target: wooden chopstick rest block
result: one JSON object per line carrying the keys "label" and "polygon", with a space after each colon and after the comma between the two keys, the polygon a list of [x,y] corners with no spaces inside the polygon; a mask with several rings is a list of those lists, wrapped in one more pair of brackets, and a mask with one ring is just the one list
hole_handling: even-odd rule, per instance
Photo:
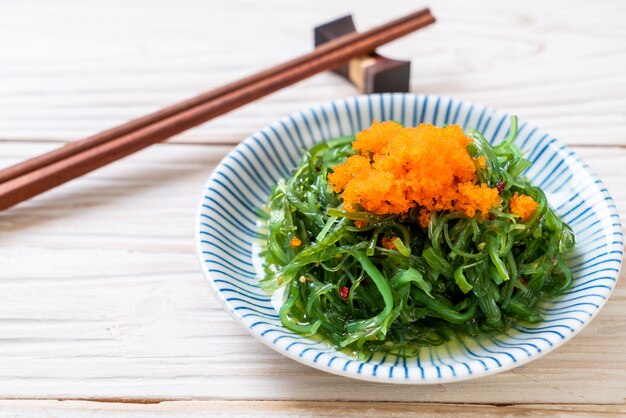
{"label": "wooden chopstick rest block", "polygon": [[[387,92],[409,92],[410,61],[396,60],[385,57],[374,52],[368,55],[351,60],[349,64],[337,68],[333,71],[353,83],[364,94]],[[319,26],[314,29],[315,46],[317,47],[329,41],[356,31],[351,14]]]}

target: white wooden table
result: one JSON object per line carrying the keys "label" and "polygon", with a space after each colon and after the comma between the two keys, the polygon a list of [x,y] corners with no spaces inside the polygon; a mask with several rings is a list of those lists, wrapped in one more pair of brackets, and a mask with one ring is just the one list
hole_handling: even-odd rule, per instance
{"label": "white wooden table", "polygon": [[[204,182],[213,168],[235,143],[272,120],[315,103],[356,94],[355,88],[327,72],[96,172],[0,214],[0,415],[51,416],[122,416],[135,412],[146,416],[233,415],[399,415],[444,413],[459,416],[495,416],[535,412],[540,415],[626,415],[626,285],[624,276],[601,314],[578,337],[540,360],[503,374],[463,383],[421,387],[381,385],[350,380],[317,371],[282,357],[255,340],[224,311],[209,291],[194,253],[194,216]],[[135,1],[24,0],[0,3],[0,166],[6,166],[310,50],[315,25],[352,11],[363,29],[427,4],[402,1],[237,0],[228,2],[147,0]],[[604,180],[626,220],[626,3],[619,1],[577,2],[552,0],[509,2],[434,0],[428,3],[439,20],[435,26],[381,49],[387,56],[413,59],[412,91],[454,96],[508,110],[550,131],[581,154]]]}

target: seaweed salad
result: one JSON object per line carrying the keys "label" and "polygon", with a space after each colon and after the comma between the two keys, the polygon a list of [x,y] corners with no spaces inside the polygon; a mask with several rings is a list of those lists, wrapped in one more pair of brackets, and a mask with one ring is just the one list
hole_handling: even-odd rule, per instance
{"label": "seaweed salad", "polygon": [[537,301],[557,296],[569,288],[573,278],[563,256],[575,246],[573,231],[549,207],[545,194],[521,175],[530,164],[514,143],[517,133],[517,119],[513,116],[507,137],[494,147],[476,130],[465,131],[454,125],[439,127],[427,124],[406,128],[393,121],[377,123],[355,135],[322,142],[309,149],[289,177],[276,183],[262,214],[268,230],[262,286],[268,293],[284,287],[284,297],[279,316],[284,326],[299,334],[323,337],[339,348],[361,352],[383,351],[403,355],[415,355],[421,347],[441,344],[458,334],[475,337],[502,332],[517,322],[535,323],[542,320]]}

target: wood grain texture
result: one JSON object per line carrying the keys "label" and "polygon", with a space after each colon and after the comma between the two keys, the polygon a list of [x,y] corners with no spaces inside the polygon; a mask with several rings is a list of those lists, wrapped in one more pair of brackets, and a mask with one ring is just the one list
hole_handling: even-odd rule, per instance
{"label": "wood grain texture", "polygon": [[[523,404],[568,403],[623,404],[625,400],[626,347],[626,285],[623,274],[612,297],[598,317],[577,337],[546,357],[512,371],[474,381],[424,387],[383,385],[351,380],[318,371],[285,358],[256,341],[225,312],[211,294],[195,258],[193,234],[196,206],[209,171],[230,148],[226,147],[161,144],[0,214],[0,398],[101,398],[156,401],[178,399],[231,400],[370,401]],[[576,149],[605,181],[624,217],[626,206],[625,174],[626,150],[618,147],[581,148]],[[0,142],[0,165],[41,152],[55,144]]]}
{"label": "wood grain texture", "polygon": [[[4,40],[0,57],[0,139],[78,139],[311,50],[313,26],[353,11],[358,28],[366,28],[429,4],[439,21],[431,28],[381,49],[387,57],[413,60],[412,91],[453,96],[512,111],[569,143],[626,144],[623,128],[626,119],[626,2],[606,0],[592,2],[559,0],[506,2],[449,0],[418,1],[387,0],[382,8],[378,0],[304,0],[300,1],[272,0],[259,5],[256,0],[235,0],[227,2],[148,0],[124,1],[26,0],[0,3],[0,39]],[[355,88],[331,73],[318,76],[179,136],[182,141],[214,142],[237,141],[276,118],[319,102],[357,94]]]}
{"label": "wood grain texture", "polygon": [[480,418],[519,417],[622,417],[626,412],[626,407],[618,405],[534,405],[488,406],[437,404],[384,403],[358,402],[230,401],[187,401],[165,402],[157,404],[139,404],[72,401],[0,401],[0,411],[6,415],[17,416],[37,416],[43,418],[61,416],[70,418],[79,417],[105,417],[109,418],[135,417],[166,417],[171,418],[186,417],[190,418],[210,416],[215,417],[257,417],[261,415],[265,417],[356,417],[363,418],[384,416],[389,418],[420,417],[424,418],[437,417]]}

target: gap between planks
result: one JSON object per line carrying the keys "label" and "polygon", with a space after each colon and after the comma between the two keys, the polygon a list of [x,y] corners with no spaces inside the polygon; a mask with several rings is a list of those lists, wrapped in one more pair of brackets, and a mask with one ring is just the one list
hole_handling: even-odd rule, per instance
{"label": "gap between planks", "polygon": [[0,400],[0,411],[20,414],[20,410],[32,412],[39,410],[47,415],[53,412],[90,415],[95,412],[106,412],[108,416],[113,417],[133,413],[141,413],[151,416],[164,414],[169,417],[190,416],[197,414],[210,414],[214,416],[297,416],[343,416],[356,417],[381,416],[410,417],[418,413],[422,416],[486,417],[517,416],[592,416],[611,417],[622,416],[626,411],[626,406],[601,404],[588,405],[566,404],[535,404],[502,405],[480,404],[476,405],[441,403],[366,402],[361,401],[353,402],[267,401],[256,400],[236,401],[211,400],[205,401],[165,401],[158,403],[139,403],[76,399],[70,400],[45,400],[23,399],[21,400]]}
{"label": "gap between planks", "polygon": [[626,397],[623,403],[595,403],[551,402],[522,402],[518,403],[510,402],[471,402],[429,401],[425,402],[413,401],[394,401],[378,400],[372,401],[350,400],[334,400],[314,401],[303,399],[293,399],[285,400],[277,399],[269,400],[261,398],[223,399],[212,397],[197,396],[185,397],[82,397],[71,396],[36,397],[0,397],[0,404],[7,402],[83,402],[113,404],[124,404],[155,405],[169,403],[206,403],[231,405],[244,404],[254,404],[263,405],[286,404],[300,405],[319,404],[336,405],[334,404],[357,405],[362,404],[396,406],[400,405],[419,406],[450,406],[504,408],[510,407],[543,408],[576,408],[583,409],[606,408],[619,408],[626,413]]}
{"label": "gap between planks", "polygon": [[[156,145],[190,145],[195,146],[199,145],[212,146],[236,146],[246,138],[237,138],[235,139],[211,140],[204,140],[200,139],[192,141],[184,140],[178,140],[166,141],[155,144]],[[0,143],[7,143],[11,142],[18,143],[45,144],[57,144],[60,146],[76,141],[74,140],[51,139],[37,138],[18,138],[0,138]],[[603,148],[626,148],[626,144],[604,143],[597,143],[579,144],[575,143],[573,144],[565,144],[572,148]]]}

